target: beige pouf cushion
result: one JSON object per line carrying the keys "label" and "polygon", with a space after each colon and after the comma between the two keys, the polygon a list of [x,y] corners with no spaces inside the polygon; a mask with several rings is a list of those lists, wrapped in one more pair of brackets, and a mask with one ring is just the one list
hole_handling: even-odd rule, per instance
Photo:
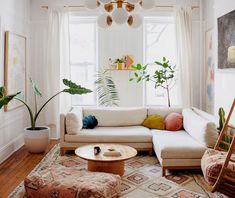
{"label": "beige pouf cushion", "polygon": [[106,173],[102,173],[83,171],[70,167],[65,167],[57,165],[52,167],[31,175],[26,178],[24,182],[26,194],[26,198],[49,198],[53,197],[62,198],[91,198],[95,197],[100,198],[115,198],[120,196],[120,186],[121,180],[120,176],[115,175]]}

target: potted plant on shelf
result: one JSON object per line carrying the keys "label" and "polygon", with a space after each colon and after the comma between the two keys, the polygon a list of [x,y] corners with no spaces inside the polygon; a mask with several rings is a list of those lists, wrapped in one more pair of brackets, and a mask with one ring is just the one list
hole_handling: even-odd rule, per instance
{"label": "potted plant on shelf", "polygon": [[83,87],[82,87],[71,81],[66,79],[63,79],[63,83],[66,87],[66,88],[57,93],[48,99],[38,110],[37,105],[37,99],[38,97],[42,97],[42,95],[34,81],[31,78],[30,80],[34,93],[34,112],[33,109],[27,103],[18,97],[17,97],[20,93],[19,91],[18,93],[11,95],[5,95],[5,89],[4,87],[0,87],[0,109],[5,105],[6,105],[13,99],[17,100],[24,104],[28,111],[30,117],[30,121],[31,123],[30,127],[26,127],[24,130],[24,137],[25,145],[28,150],[33,153],[40,153],[44,151],[47,147],[49,140],[49,138],[50,128],[46,126],[37,126],[37,120],[40,114],[45,107],[51,100],[57,96],[62,93],[68,93],[72,95],[77,95],[86,94],[92,92],[92,91]]}
{"label": "potted plant on shelf", "polygon": [[174,86],[175,82],[174,77],[175,79],[175,70],[176,66],[172,66],[169,64],[169,60],[167,60],[164,56],[162,62],[156,61],[155,60],[155,64],[158,66],[157,68],[153,74],[148,73],[147,69],[148,65],[142,66],[141,64],[133,65],[132,68],[134,69],[135,73],[134,72],[134,77],[129,80],[132,81],[133,81],[135,78],[138,84],[141,81],[151,81],[155,84],[155,88],[160,87],[166,90],[167,95],[168,107],[172,106],[171,105],[170,98],[170,89]]}
{"label": "potted plant on shelf", "polygon": [[124,69],[125,58],[124,60],[124,58],[118,59],[120,58],[116,59],[115,58],[114,63],[117,64],[117,69],[120,70]]}

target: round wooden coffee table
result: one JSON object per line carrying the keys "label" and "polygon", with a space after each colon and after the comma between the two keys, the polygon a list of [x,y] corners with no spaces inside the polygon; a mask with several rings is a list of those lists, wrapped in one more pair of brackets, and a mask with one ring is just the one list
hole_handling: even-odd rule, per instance
{"label": "round wooden coffee table", "polygon": [[[124,145],[112,144],[91,144],[93,145],[88,145],[80,147],[75,150],[76,155],[79,157],[88,161],[88,169],[89,171],[98,172],[103,172],[117,174],[121,176],[124,174],[124,161],[134,157],[137,155],[137,150],[129,146]],[[103,155],[105,151],[109,148],[113,148],[121,153],[121,156],[117,157],[108,157]],[[95,146],[99,146],[101,148],[101,152],[97,155],[94,154],[94,148]]]}

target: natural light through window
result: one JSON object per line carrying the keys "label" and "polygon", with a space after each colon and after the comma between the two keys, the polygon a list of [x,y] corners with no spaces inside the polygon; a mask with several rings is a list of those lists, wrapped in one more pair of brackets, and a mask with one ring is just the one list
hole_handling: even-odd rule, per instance
{"label": "natural light through window", "polygon": [[[171,65],[176,65],[176,46],[175,31],[175,27],[173,17],[153,17],[149,18],[144,18],[144,55],[145,63],[149,64],[148,71],[154,73],[157,66],[153,63],[156,61],[162,61],[162,58],[165,57],[169,60]],[[145,85],[145,105],[162,105],[167,106],[167,95],[165,89],[161,88],[155,88],[154,82],[146,82]],[[177,71],[176,81],[173,82],[174,86],[171,87],[170,93],[171,105],[179,105],[179,99],[178,82],[177,78],[179,77]]]}
{"label": "natural light through window", "polygon": [[[96,18],[87,18],[76,16],[70,16],[70,56],[71,78],[72,80],[89,89],[94,90],[95,72],[97,63],[96,58],[97,60],[96,51]],[[94,92],[80,96],[72,96],[72,106],[81,105],[96,105],[96,96]]]}

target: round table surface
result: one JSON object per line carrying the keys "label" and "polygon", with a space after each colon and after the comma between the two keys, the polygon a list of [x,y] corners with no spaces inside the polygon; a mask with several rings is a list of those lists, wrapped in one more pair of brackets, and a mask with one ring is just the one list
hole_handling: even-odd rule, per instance
{"label": "round table surface", "polygon": [[[136,156],[137,154],[137,150],[131,147],[126,145],[112,144],[89,144],[91,145],[82,146],[78,148],[75,150],[75,154],[79,157],[86,160],[101,162],[111,162],[128,160],[129,159]],[[104,152],[108,151],[110,148],[120,152],[121,154],[122,155],[117,157],[112,156],[112,157],[103,155]],[[94,154],[94,148],[95,146],[99,146],[101,148],[101,152],[97,155]]]}

